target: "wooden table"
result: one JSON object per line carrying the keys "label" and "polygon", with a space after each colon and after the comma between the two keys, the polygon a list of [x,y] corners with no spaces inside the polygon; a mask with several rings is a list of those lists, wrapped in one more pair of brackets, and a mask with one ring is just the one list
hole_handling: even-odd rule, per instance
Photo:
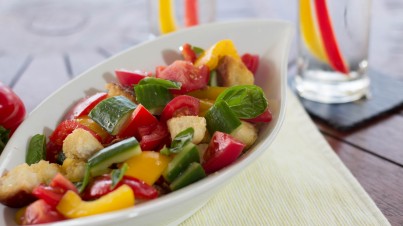
{"label": "wooden table", "polygon": [[[0,2],[0,80],[14,89],[23,100],[28,111],[32,110],[51,93],[83,71],[113,55],[148,38],[147,7],[146,1],[121,0],[115,1],[100,0],[70,1],[60,2],[41,0],[26,1]],[[315,120],[319,129],[342,160],[380,208],[392,225],[403,225],[403,110],[401,109],[350,132],[339,132]],[[396,0],[374,0],[370,56],[370,64],[372,68],[390,76],[403,80],[403,15],[403,2]],[[257,0],[251,1],[236,0],[225,6],[226,1],[217,1],[217,21],[246,18],[277,18],[295,21],[295,3]],[[292,49],[290,60],[290,70],[292,73],[295,60],[295,48]]]}

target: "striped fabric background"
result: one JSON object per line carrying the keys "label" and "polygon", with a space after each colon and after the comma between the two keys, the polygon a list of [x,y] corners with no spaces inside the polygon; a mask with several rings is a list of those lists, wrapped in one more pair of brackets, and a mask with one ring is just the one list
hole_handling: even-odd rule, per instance
{"label": "striped fabric background", "polygon": [[288,91],[286,117],[282,128],[275,141],[268,150],[255,162],[237,176],[196,213],[182,223],[182,225],[298,225],[390,225],[379,209],[334,152],[312,122],[293,93]]}

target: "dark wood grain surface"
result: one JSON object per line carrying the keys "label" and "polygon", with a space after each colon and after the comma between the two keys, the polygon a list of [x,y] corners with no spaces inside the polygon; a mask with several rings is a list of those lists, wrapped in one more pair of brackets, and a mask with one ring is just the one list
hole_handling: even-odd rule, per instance
{"label": "dark wood grain surface", "polygon": [[[112,1],[101,0],[67,1],[35,0],[29,1],[0,1],[0,80],[14,89],[23,100],[29,112],[49,95],[72,78],[100,62],[121,51],[148,39],[149,33],[147,18],[147,1],[122,0]],[[339,132],[314,119],[319,129],[339,156],[386,216],[392,225],[403,225],[403,109],[399,109],[349,132]],[[371,67],[390,77],[403,80],[403,2],[398,0],[373,0],[373,11],[371,36],[370,63]],[[257,0],[249,1],[233,0],[229,5],[227,1],[217,1],[216,12],[216,21],[248,18],[277,18],[295,21],[295,1],[271,1]],[[290,67],[294,65],[296,48],[292,48],[290,58]]]}

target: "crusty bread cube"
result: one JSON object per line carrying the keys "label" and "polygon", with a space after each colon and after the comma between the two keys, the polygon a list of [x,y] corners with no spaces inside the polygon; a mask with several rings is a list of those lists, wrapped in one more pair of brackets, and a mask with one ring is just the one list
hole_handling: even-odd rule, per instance
{"label": "crusty bread cube", "polygon": [[86,164],[86,162],[82,160],[74,159],[70,158],[66,158],[63,162],[62,168],[62,172],[65,177],[66,175],[66,178],[73,182],[78,182],[83,180],[85,172]]}
{"label": "crusty bread cube", "polygon": [[102,145],[89,131],[80,128],[76,128],[72,133],[67,136],[63,142],[63,151],[66,157],[69,158],[84,160],[85,161],[104,147]]}
{"label": "crusty bread cube", "polygon": [[206,131],[206,121],[204,117],[192,116],[179,116],[181,117],[176,117],[172,118],[167,121],[168,130],[170,131],[171,137],[174,140],[175,136],[184,130],[190,127],[194,128],[194,135],[192,141],[195,145],[196,144],[200,143],[205,135]]}
{"label": "crusty bread cube", "polygon": [[258,136],[258,132],[255,126],[252,124],[241,120],[241,125],[231,133],[232,136],[239,141],[244,144],[245,144],[245,149],[248,149],[256,140]]}
{"label": "crusty bread cube", "polygon": [[219,86],[223,86],[228,87],[238,85],[254,85],[254,76],[252,72],[248,69],[240,59],[236,59],[230,56],[225,56],[220,59],[217,67],[217,71],[218,75],[217,77]]}
{"label": "crusty bread cube", "polygon": [[48,184],[53,178],[60,170],[59,165],[51,163],[42,160],[37,163],[29,165],[25,163],[21,164],[14,168],[10,171],[5,173],[0,179],[0,202],[8,206],[13,207],[21,207],[36,199],[31,194],[34,188],[41,184]]}
{"label": "crusty bread cube", "polygon": [[112,83],[107,83],[105,86],[105,87],[108,91],[108,97],[119,96],[123,96],[125,97],[134,103],[136,103],[136,101],[134,97],[134,93],[133,89],[127,89],[118,84]]}

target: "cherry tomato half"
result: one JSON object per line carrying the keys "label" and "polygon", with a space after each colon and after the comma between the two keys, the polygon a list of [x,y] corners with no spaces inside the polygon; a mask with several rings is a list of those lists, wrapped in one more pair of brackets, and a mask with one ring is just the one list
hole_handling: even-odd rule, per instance
{"label": "cherry tomato half", "polygon": [[256,73],[259,63],[259,57],[258,55],[254,55],[247,53],[243,55],[242,56],[241,58],[246,67],[254,74]]}
{"label": "cherry tomato half", "polygon": [[186,61],[181,61],[179,60],[174,62],[162,70],[158,72],[156,76],[159,78],[165,79],[173,81],[180,82],[182,85],[180,90],[173,90],[170,92],[177,94],[184,94],[188,92],[204,88],[207,86],[209,79],[209,68],[203,64],[199,67],[194,66],[193,63]]}
{"label": "cherry tomato half", "polygon": [[186,116],[197,116],[199,113],[200,103],[199,99],[196,98],[191,96],[185,95],[180,95],[171,100],[164,108],[161,114],[161,121],[164,122],[173,117]]}
{"label": "cherry tomato half", "polygon": [[217,131],[214,134],[207,149],[204,154],[203,158],[204,160],[203,167],[206,173],[212,173],[225,167],[229,165],[237,159],[244,149],[245,145],[238,141],[228,134]]}
{"label": "cherry tomato half", "polygon": [[115,70],[116,77],[121,85],[129,87],[133,87],[133,85],[138,84],[140,80],[141,80],[146,77],[151,75],[152,74],[148,72],[138,71],[140,70],[132,71],[121,69],[119,70]]}
{"label": "cherry tomato half", "polygon": [[65,119],[73,119],[77,118],[81,116],[88,115],[91,110],[100,102],[105,99],[108,95],[107,93],[101,92],[102,93],[97,93],[89,97],[81,99],[74,107],[70,109],[70,111],[66,114]]}

